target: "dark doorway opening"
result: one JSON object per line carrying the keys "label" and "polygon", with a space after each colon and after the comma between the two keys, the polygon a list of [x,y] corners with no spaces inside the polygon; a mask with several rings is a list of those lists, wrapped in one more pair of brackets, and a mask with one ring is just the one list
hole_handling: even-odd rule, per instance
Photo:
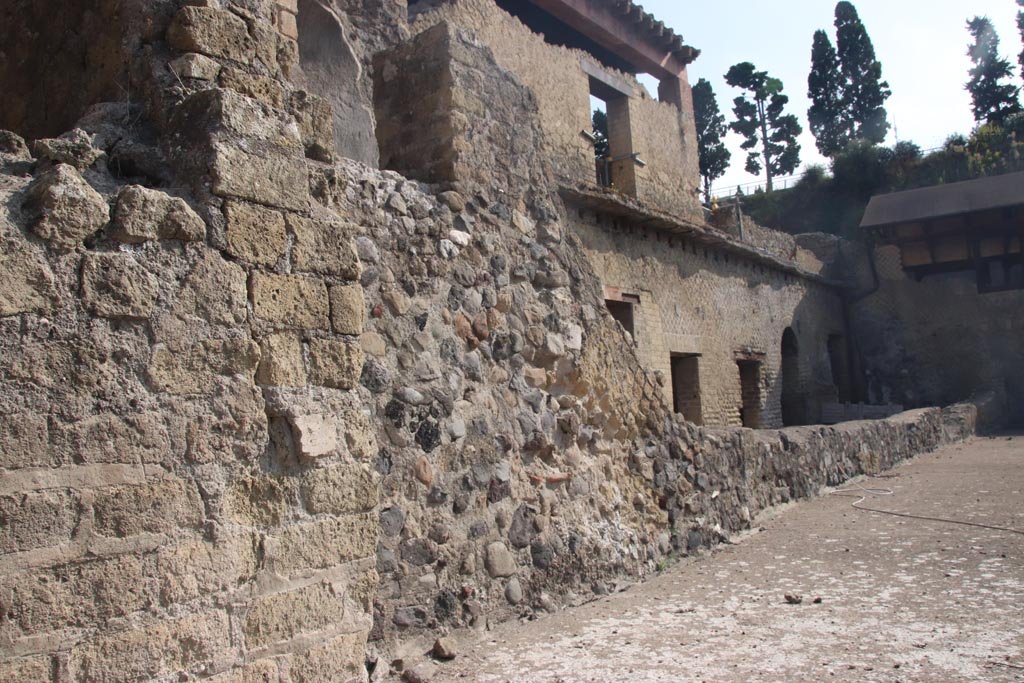
{"label": "dark doorway opening", "polygon": [[606,305],[613,318],[635,339],[634,304],[628,301],[607,300]]}
{"label": "dark doorway opening", "polygon": [[805,407],[805,401],[802,390],[802,383],[800,373],[800,362],[798,342],[795,334],[792,328],[786,328],[783,334],[781,348],[782,395],[781,400],[783,425],[788,426],[806,424]]}
{"label": "dark doorway opening", "polygon": [[739,368],[742,402],[740,413],[742,425],[749,428],[756,429],[761,427],[761,372],[762,362],[754,360],[740,360],[736,362]]}
{"label": "dark doorway opening", "polygon": [[843,335],[833,334],[828,337],[828,351],[833,381],[837,389],[839,403],[849,403],[853,401],[849,357],[846,341]]}
{"label": "dark doorway opening", "polygon": [[681,414],[689,422],[699,425],[703,425],[699,367],[699,354],[679,354],[671,356],[671,364],[672,386],[674,410],[677,414]]}

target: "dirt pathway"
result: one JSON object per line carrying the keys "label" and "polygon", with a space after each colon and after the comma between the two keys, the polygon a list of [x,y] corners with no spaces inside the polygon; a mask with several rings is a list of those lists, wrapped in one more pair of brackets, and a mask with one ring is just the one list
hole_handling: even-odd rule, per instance
{"label": "dirt pathway", "polygon": [[[441,668],[434,681],[597,682],[700,681],[1024,681],[1024,535],[861,512],[851,508],[854,499],[833,495],[791,507],[763,523],[762,530],[703,558],[689,559],[644,584],[593,603],[527,624],[508,624],[460,643],[461,656]],[[861,480],[858,485],[891,489],[894,495],[867,498],[866,506],[1024,529],[1024,436],[994,438],[978,439],[917,459],[881,477]],[[786,604],[784,594],[801,594],[801,605]]]}

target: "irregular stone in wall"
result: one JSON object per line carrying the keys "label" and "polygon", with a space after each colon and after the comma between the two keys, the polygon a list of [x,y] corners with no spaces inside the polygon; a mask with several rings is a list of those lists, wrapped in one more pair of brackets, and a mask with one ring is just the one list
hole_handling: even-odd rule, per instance
{"label": "irregular stone in wall", "polygon": [[362,334],[366,317],[366,307],[363,290],[360,285],[338,285],[330,287],[330,299],[332,327],[336,333],[355,336]]}
{"label": "irregular stone in wall", "polygon": [[334,146],[334,123],[333,112],[330,104],[327,100],[304,91],[296,91],[290,97],[288,109],[295,117],[299,125],[306,154],[310,158],[325,162],[330,162],[333,156]]}
{"label": "irregular stone in wall", "polygon": [[487,546],[486,552],[485,565],[488,572],[492,578],[507,577],[511,576],[515,574],[517,565],[515,557],[502,542],[493,542]]}
{"label": "irregular stone in wall", "polygon": [[255,51],[255,46],[244,21],[230,12],[206,7],[186,6],[178,12],[167,31],[167,41],[172,48],[186,52],[195,52],[248,64],[252,62]]}
{"label": "irregular stone in wall", "polygon": [[57,249],[70,251],[82,245],[83,240],[103,228],[109,220],[109,206],[102,196],[92,188],[72,166],[61,164],[35,179],[26,192],[24,206],[33,217],[32,230]]}
{"label": "irregular stone in wall", "polygon": [[311,339],[309,345],[310,366],[309,371],[310,380],[314,385],[346,390],[355,388],[358,384],[363,364],[363,352],[357,344],[341,340],[325,339]]}
{"label": "irregular stone in wall", "polygon": [[226,654],[231,642],[228,616],[223,611],[202,613],[116,633],[107,633],[78,645],[71,649],[69,667],[72,680],[101,680],[117,683],[157,678],[161,673],[203,669],[206,664]]}
{"label": "irregular stone in wall", "polygon": [[209,81],[215,81],[220,73],[222,66],[219,62],[197,53],[188,53],[170,62],[170,68],[179,78]]}
{"label": "irregular stone in wall", "polygon": [[51,680],[53,665],[49,656],[33,656],[0,661],[0,680],[15,682],[21,681],[42,683]]}
{"label": "irregular stone in wall", "polygon": [[304,458],[313,459],[334,454],[339,447],[338,432],[338,426],[333,418],[323,415],[303,415],[292,418],[290,421],[298,447],[299,455]]}
{"label": "irregular stone in wall", "polygon": [[257,317],[283,328],[328,329],[329,325],[329,301],[327,287],[320,279],[298,276],[264,274],[259,273],[254,276],[252,285],[254,308]]}
{"label": "irregular stone in wall", "polygon": [[311,514],[321,514],[338,515],[370,511],[377,505],[380,485],[377,476],[364,464],[346,464],[323,469],[314,470],[304,477],[301,488],[305,509]]}
{"label": "irregular stone in wall", "polygon": [[303,356],[302,342],[298,334],[285,332],[271,335],[261,341],[261,359],[256,378],[258,383],[264,385],[297,387],[306,385],[307,379]]}
{"label": "irregular stone in wall", "polygon": [[287,239],[284,216],[279,211],[271,210],[259,205],[235,200],[225,201],[226,236],[228,252],[241,260],[260,265],[273,266],[284,253],[287,245]]}
{"label": "irregular stone in wall", "polygon": [[285,576],[317,569],[325,569],[374,555],[378,534],[375,514],[357,514],[303,524],[292,525],[277,531],[265,540],[267,566],[273,571]]}
{"label": "irregular stone in wall", "polygon": [[180,479],[169,479],[137,486],[106,487],[97,491],[93,507],[94,515],[94,532],[100,535],[122,537],[146,532],[160,533],[183,527],[196,529],[201,527],[205,515],[203,502],[193,484]]}
{"label": "irregular stone in wall", "polygon": [[261,102],[276,109],[283,109],[285,96],[283,87],[276,80],[263,76],[254,75],[237,68],[228,66],[220,72],[219,82],[222,87],[232,89]]}
{"label": "irregular stone in wall", "polygon": [[245,526],[278,526],[285,520],[293,504],[295,493],[292,478],[280,476],[255,476],[236,480],[228,486],[225,496],[225,510],[232,521]]}
{"label": "irregular stone in wall", "polygon": [[82,267],[82,290],[83,301],[88,309],[98,316],[110,318],[148,318],[157,303],[158,287],[156,277],[135,260],[131,254],[86,254]]}
{"label": "irregular stone in wall", "polygon": [[0,553],[9,553],[70,542],[79,519],[79,497],[67,489],[24,493],[14,496],[0,497]]}
{"label": "irregular stone in wall", "polygon": [[218,253],[211,250],[203,250],[198,261],[186,278],[178,292],[177,299],[166,313],[157,315],[154,324],[154,332],[158,341],[179,341],[185,338],[195,337],[204,326],[233,330],[248,319],[248,296],[246,272],[238,265],[227,261]]}
{"label": "irregular stone in wall", "polygon": [[93,146],[93,137],[81,129],[74,129],[57,138],[38,140],[33,143],[33,152],[37,158],[48,160],[56,164],[68,164],[80,171],[84,171],[105,155],[104,151]]}
{"label": "irregular stone in wall", "polygon": [[140,243],[151,240],[164,239],[174,239],[186,241],[200,241],[205,239],[206,225],[184,200],[176,198],[159,191],[133,185],[122,189],[118,196],[109,236],[126,243]]}
{"label": "irregular stone in wall", "polygon": [[193,394],[214,393],[219,376],[245,375],[250,378],[255,370],[260,357],[259,347],[252,341],[245,339],[224,340],[205,340],[189,345],[169,347],[162,345],[155,348],[148,370],[150,380],[158,391],[165,391],[172,394]]}
{"label": "irregular stone in wall", "polygon": [[289,228],[295,233],[296,241],[293,255],[295,268],[300,271],[306,271],[330,275],[350,280],[358,280],[361,273],[361,266],[351,237],[355,231],[355,226],[334,220],[314,220],[290,214],[287,218]]}
{"label": "irregular stone in wall", "polygon": [[[329,626],[341,626],[346,624],[346,602],[343,595],[338,595],[330,584],[318,583],[298,590],[269,596],[256,601],[246,615],[242,629],[247,648],[257,648],[289,640],[302,633],[319,631]],[[357,631],[357,625],[350,622],[351,631]]]}
{"label": "irregular stone in wall", "polygon": [[45,467],[54,465],[54,459],[48,447],[49,439],[47,416],[27,412],[3,415],[0,421],[0,467],[11,469],[30,467]]}
{"label": "irregular stone in wall", "polygon": [[193,541],[161,548],[155,555],[155,567],[145,573],[159,577],[159,600],[162,605],[180,604],[207,595],[227,592],[255,578],[258,567],[256,538],[249,534],[230,536],[221,533],[216,542],[202,541]]}

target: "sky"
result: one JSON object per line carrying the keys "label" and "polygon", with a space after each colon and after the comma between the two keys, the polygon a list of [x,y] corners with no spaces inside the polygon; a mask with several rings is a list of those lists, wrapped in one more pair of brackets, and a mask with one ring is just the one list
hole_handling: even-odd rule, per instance
{"label": "sky", "polygon": [[[886,104],[893,129],[887,143],[908,139],[927,149],[940,146],[951,133],[969,133],[974,125],[969,95],[964,88],[970,66],[966,48],[971,41],[965,22],[976,14],[990,17],[1001,39],[1001,53],[1015,65],[1022,46],[1016,25],[1017,2],[1008,0],[853,0],[874,44],[877,55],[893,94]],[[813,32],[825,28],[834,44],[834,0],[742,0],[730,2],[682,2],[678,0],[639,0],[645,9],[680,33],[686,43],[702,51],[689,71],[692,84],[702,77],[711,81],[727,121],[732,122],[732,100],[741,93],[725,84],[724,75],[734,63],[747,61],[783,80],[790,102],[788,111],[798,116],[805,131],[800,140],[802,165],[827,162],[817,152],[813,137],[807,129],[806,113],[810,104],[806,96]],[[736,186],[757,183],[759,179],[744,170],[746,154],[739,147],[742,138],[730,132],[727,142],[733,155],[731,171],[713,184],[717,194],[732,194]]]}

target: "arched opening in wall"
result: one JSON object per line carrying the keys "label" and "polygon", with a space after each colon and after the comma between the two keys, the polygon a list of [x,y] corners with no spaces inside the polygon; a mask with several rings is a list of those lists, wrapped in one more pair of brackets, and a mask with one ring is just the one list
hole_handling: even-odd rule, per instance
{"label": "arched opening in wall", "polygon": [[782,337],[781,352],[782,394],[781,399],[782,417],[784,426],[792,426],[805,424],[806,420],[805,409],[805,402],[801,386],[799,346],[796,335],[792,328],[786,328]]}
{"label": "arched opening in wall", "polygon": [[300,63],[298,72],[293,80],[301,87],[323,98],[331,105],[333,116],[334,153],[376,167],[380,161],[375,132],[375,125],[369,79],[363,79],[363,67],[348,37],[348,28],[345,20],[332,6],[329,0],[298,0],[296,22]]}
{"label": "arched opening in wall", "polygon": [[833,382],[837,390],[839,403],[848,403],[853,402],[849,355],[846,341],[844,335],[833,334],[828,337],[827,346]]}
{"label": "arched opening in wall", "polygon": [[132,98],[122,44],[125,7],[123,0],[7,0],[0,9],[0,90],[3,94],[3,102],[0,106],[0,129],[10,130],[27,139],[54,137],[72,128],[91,105],[108,101],[129,102]]}

